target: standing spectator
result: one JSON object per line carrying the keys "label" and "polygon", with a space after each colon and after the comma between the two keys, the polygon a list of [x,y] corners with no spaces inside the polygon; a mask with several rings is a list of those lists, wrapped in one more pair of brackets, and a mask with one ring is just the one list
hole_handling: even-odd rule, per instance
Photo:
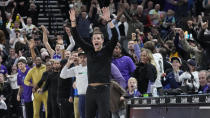
{"label": "standing spectator", "polygon": [[79,101],[79,108],[80,116],[81,118],[85,118],[85,102],[86,92],[88,84],[87,69],[87,61],[86,54],[84,53],[80,53],[78,54],[79,60],[80,65],[78,66],[73,67],[69,69],[68,68],[73,62],[74,60],[73,59],[69,59],[66,65],[62,70],[61,73],[60,77],[64,79],[71,77],[76,77],[76,86],[78,91]]}
{"label": "standing spectator", "polygon": [[[46,82],[47,79],[50,79],[48,78],[51,73],[52,73],[53,67],[52,67],[54,62],[53,58],[51,61],[46,62],[46,70],[43,74],[41,80],[38,82],[37,87],[38,88],[37,92],[42,93],[43,93],[42,89],[40,88],[43,87],[43,83]],[[48,112],[48,117],[52,117],[52,113],[53,115],[52,111],[51,107],[52,109],[52,104],[50,103],[52,99],[53,98],[50,98],[54,96],[49,96],[48,94],[47,100],[48,98],[47,102],[48,106],[47,104],[48,110],[47,114]]]}
{"label": "standing spectator", "polygon": [[1,72],[0,74],[0,103],[3,104],[5,103],[6,104],[5,108],[7,109],[0,109],[0,113],[2,118],[7,118],[11,117],[8,115],[10,115],[8,111],[10,110],[9,108],[10,102],[9,104],[9,100],[12,94],[12,91],[9,83],[4,81],[6,80],[5,79],[3,74]]}
{"label": "standing spectator", "polygon": [[204,55],[201,66],[201,69],[205,69],[206,70],[210,69],[210,59],[209,61],[210,55],[210,45],[209,41],[210,35],[208,32],[207,34],[208,28],[208,22],[205,22],[201,24],[201,28],[202,28],[199,33],[197,40],[196,40],[204,50],[202,51],[205,52]]}
{"label": "standing spectator", "polygon": [[189,92],[195,93],[193,92],[198,92],[199,86],[200,86],[199,81],[198,71],[196,71],[196,63],[193,59],[189,59],[188,61],[187,59],[187,63],[185,72],[180,75],[179,80],[181,83],[182,81],[182,86],[185,86],[187,88],[187,92],[188,92],[191,93]]}
{"label": "standing spectator", "polygon": [[41,79],[43,72],[47,71],[46,70],[46,66],[42,64],[42,62],[41,57],[38,57],[37,55],[35,62],[36,66],[31,69],[28,73],[24,80],[24,83],[25,85],[33,87],[34,95],[33,93],[34,97],[33,104],[34,113],[33,118],[39,118],[39,115],[41,103],[45,104],[44,105],[45,111],[45,117],[47,117],[47,97],[48,93],[47,91],[42,94],[38,94],[36,91],[37,87],[37,84]]}
{"label": "standing spectator", "polygon": [[19,90],[17,96],[17,101],[21,101],[21,104],[25,105],[24,106],[23,110],[23,114],[24,118],[32,118],[33,116],[33,105],[31,95],[32,97],[32,87],[25,85],[24,82],[25,78],[27,74],[30,69],[26,64],[26,60],[24,59],[19,59],[17,63],[19,70],[18,69],[17,82],[20,87],[19,86]]}
{"label": "standing spectator", "polygon": [[118,83],[123,89],[126,89],[127,85],[126,86],[126,82],[120,71],[115,64],[111,63],[111,77],[113,80],[114,81]]}
{"label": "standing spectator", "polygon": [[110,90],[109,85],[110,81],[111,61],[113,51],[118,41],[118,36],[117,31],[114,25],[111,21],[110,15],[109,8],[103,8],[102,11],[103,13],[102,18],[108,22],[112,32],[112,39],[103,47],[104,40],[105,40],[103,36],[101,31],[97,29],[93,32],[92,41],[93,46],[87,43],[82,39],[81,40],[80,36],[77,31],[76,27],[76,23],[75,11],[73,10],[70,11],[70,17],[72,28],[72,34],[74,38],[76,43],[78,43],[85,52],[87,55],[87,59],[88,79],[88,86],[86,94],[86,118],[92,118],[96,116],[96,111],[98,111],[99,117],[108,118],[109,116],[109,112],[110,106],[109,102]]}
{"label": "standing spectator", "polygon": [[139,29],[142,33],[144,29],[143,23],[138,20],[138,16],[137,11],[132,11],[134,12],[128,11],[130,9],[127,9],[124,5],[124,14],[127,19],[128,25],[128,30],[127,35],[129,40],[130,40],[132,35],[130,35],[134,32],[136,32],[136,29]]}
{"label": "standing spectator", "polygon": [[[74,92],[73,88],[72,84],[73,86],[73,80],[71,79],[61,79],[61,77],[58,81],[58,101],[60,112],[60,118],[69,117],[67,118],[72,118],[74,113],[75,112],[76,112],[74,108],[73,107],[73,103],[75,99],[74,98],[73,92]],[[61,60],[60,64],[61,62],[61,67],[63,68],[67,62],[67,59],[71,56],[69,53],[69,56],[65,56],[66,58],[62,60]],[[68,52],[70,53],[70,51],[65,51]],[[75,118],[77,118],[76,115]]]}
{"label": "standing spectator", "polygon": [[62,45],[57,43],[55,47],[55,50],[52,49],[48,41],[48,37],[47,36],[49,32],[48,32],[46,28],[42,25],[41,28],[42,26],[43,36],[43,41],[45,46],[50,54],[50,57],[53,59],[57,59],[61,60],[62,56],[62,49],[63,49]]}
{"label": "standing spectator", "polygon": [[25,29],[26,33],[26,35],[32,36],[32,33],[35,27],[36,26],[32,24],[32,18],[31,17],[27,17],[27,24],[25,25],[26,24],[22,21],[23,28]]}
{"label": "standing spectator", "polygon": [[18,117],[23,116],[19,113],[21,113],[21,111],[19,107],[20,107],[20,103],[21,102],[17,101],[17,96],[19,88],[18,84],[17,83],[17,74],[18,76],[17,70],[17,66],[15,65],[13,65],[11,69],[12,70],[11,75],[8,75],[8,80],[10,84],[12,90],[12,94],[11,101],[10,100],[11,104],[12,108],[11,106],[12,116],[14,117]]}
{"label": "standing spectator", "polygon": [[121,43],[117,43],[117,44],[113,52],[113,58],[112,63],[116,65],[120,71],[122,75],[126,81],[126,86],[128,81],[128,80],[131,76],[131,75],[134,71],[136,68],[135,64],[134,63],[130,57],[122,55],[122,48],[120,44]]}
{"label": "standing spectator", "polygon": [[88,15],[87,9],[85,5],[84,5],[80,8],[81,10],[81,12],[77,18],[77,25],[78,31],[81,37],[85,40],[90,43],[90,32],[89,34],[90,30],[90,23],[91,23],[90,19],[92,16],[92,15],[90,12]]}
{"label": "standing spectator", "polygon": [[161,18],[160,14],[161,15],[160,9],[160,5],[158,4],[156,4],[154,9],[150,10],[149,12],[150,18],[152,22],[152,25],[158,27],[160,24]]}
{"label": "standing spectator", "polygon": [[[8,24],[6,26],[7,32],[8,30],[10,40],[16,38],[17,35],[16,35],[15,31],[19,30],[21,32],[23,31],[23,27],[21,30],[20,28],[20,23],[18,21],[14,21],[14,26],[15,27],[11,28],[12,19],[10,17]],[[19,14],[16,15],[20,17],[21,24],[23,21],[22,16],[21,18]]]}
{"label": "standing spectator", "polygon": [[167,74],[165,78],[162,77],[161,80],[162,84],[164,89],[175,89],[181,87],[181,82],[179,80],[180,75],[184,72],[181,70],[180,69],[180,68],[182,64],[181,59],[177,57],[172,57],[171,59],[172,67],[173,69]]}
{"label": "standing spectator", "polygon": [[[139,63],[138,63],[135,71],[133,75],[137,80],[138,88],[138,92],[139,90],[141,94],[147,93],[151,93],[151,85],[154,84],[155,81],[157,77],[157,71],[154,65],[150,64],[152,63],[152,57],[153,59],[151,51],[147,49],[142,49],[141,52],[141,59]],[[142,76],[143,75],[145,76]]]}
{"label": "standing spectator", "polygon": [[[38,20],[39,10],[39,6],[33,2],[32,3],[31,1],[27,14],[28,12],[27,17],[31,17],[32,21],[32,25],[33,23],[36,27],[38,24]],[[44,2],[45,2],[45,1],[44,0]]]}
{"label": "standing spectator", "polygon": [[39,89],[37,92],[42,94],[42,93],[47,91],[48,89],[48,99],[47,101],[48,105],[47,103],[48,109],[47,108],[48,112],[48,117],[55,118],[59,118],[60,115],[58,101],[58,82],[60,78],[59,75],[60,77],[60,70],[61,64],[60,66],[60,61],[56,60],[54,60],[53,64],[52,71],[47,74],[47,75],[41,77],[45,77],[40,80],[44,80],[45,78],[46,82],[45,85],[41,88],[43,89]]}
{"label": "standing spectator", "polygon": [[5,66],[7,67],[8,71],[9,75],[10,74],[12,70],[11,69],[17,57],[16,53],[15,52],[14,48],[10,48],[9,50],[9,54],[5,62]]}
{"label": "standing spectator", "polygon": [[27,0],[28,1],[22,0],[20,0],[16,2],[17,4],[16,8],[15,6],[14,14],[15,16],[18,12],[21,16],[25,16],[23,17],[27,16],[27,14],[29,7],[29,1]]}

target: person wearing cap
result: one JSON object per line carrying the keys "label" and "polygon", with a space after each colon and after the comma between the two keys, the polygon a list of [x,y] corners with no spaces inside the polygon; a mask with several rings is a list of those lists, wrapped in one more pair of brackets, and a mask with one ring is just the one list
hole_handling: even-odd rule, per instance
{"label": "person wearing cap", "polygon": [[180,75],[179,77],[179,81],[183,83],[182,84],[181,86],[183,86],[187,87],[188,91],[186,92],[197,92],[199,88],[200,84],[199,85],[199,80],[198,71],[196,71],[196,64],[195,60],[191,59],[190,59],[186,61],[188,62],[187,63],[186,67],[187,65],[185,72]]}
{"label": "person wearing cap", "polygon": [[108,118],[110,113],[109,111],[110,107],[109,101],[110,91],[109,85],[110,83],[111,65],[112,54],[115,47],[118,41],[118,34],[116,29],[111,21],[110,15],[109,8],[102,8],[102,18],[107,21],[111,29],[112,33],[112,39],[105,44],[105,46],[103,46],[104,40],[108,40],[103,38],[103,34],[99,29],[95,29],[93,33],[92,40],[92,45],[91,45],[87,43],[82,39],[77,31],[76,26],[76,21],[75,10],[71,9],[69,13],[70,13],[70,17],[72,29],[72,36],[76,39],[75,42],[79,44],[86,54],[87,56],[87,61],[88,83],[88,87],[86,93],[86,109],[85,107],[86,113],[86,118],[92,118],[96,116],[96,110],[98,113],[100,118]]}
{"label": "person wearing cap", "polygon": [[[193,40],[193,41],[189,39],[189,40],[184,39],[184,38],[183,36],[180,36],[179,40],[182,47],[183,47],[183,51],[184,50],[188,53],[189,53],[191,57],[194,57],[198,67],[204,62],[202,62],[202,58],[204,55],[204,51],[197,46],[196,47],[195,40]],[[182,32],[181,35],[184,35],[183,34]]]}
{"label": "person wearing cap", "polygon": [[171,58],[172,70],[166,75],[167,74],[162,74],[161,80],[162,86],[163,84],[163,89],[168,89],[172,88],[170,89],[175,89],[181,87],[181,83],[179,79],[179,77],[183,72],[184,71],[180,70],[180,68],[182,64],[182,62],[180,58],[178,57],[173,57]]}
{"label": "person wearing cap", "polygon": [[47,91],[42,94],[37,93],[36,91],[37,87],[37,83],[40,81],[43,74],[46,70],[46,66],[42,64],[42,62],[41,57],[39,57],[37,56],[35,60],[36,67],[35,65],[27,74],[24,80],[24,83],[25,85],[33,87],[33,96],[34,94],[33,107],[34,111],[33,112],[33,118],[39,118],[40,110],[41,103],[45,104],[44,105],[45,111],[45,117],[47,118],[47,99],[48,93]]}
{"label": "person wearing cap", "polygon": [[20,86],[19,89],[17,96],[17,101],[21,101],[24,106],[25,106],[25,110],[23,110],[23,114],[24,118],[26,117],[27,118],[32,118],[33,116],[33,104],[31,96],[32,96],[32,87],[30,86],[25,85],[24,82],[26,76],[30,69],[27,65],[26,63],[26,59],[22,58],[19,58],[18,62],[17,63],[19,71],[18,69],[17,82],[17,84]]}
{"label": "person wearing cap", "polygon": [[86,91],[88,86],[88,82],[87,65],[87,58],[85,53],[83,52],[82,52],[78,54],[79,60],[80,65],[73,67],[69,69],[67,69],[71,66],[70,65],[74,63],[74,60],[71,58],[69,58],[67,63],[62,70],[60,76],[63,79],[68,79],[66,78],[76,77],[76,86],[78,91],[79,99],[79,108],[80,116],[81,118],[85,118],[85,101]]}

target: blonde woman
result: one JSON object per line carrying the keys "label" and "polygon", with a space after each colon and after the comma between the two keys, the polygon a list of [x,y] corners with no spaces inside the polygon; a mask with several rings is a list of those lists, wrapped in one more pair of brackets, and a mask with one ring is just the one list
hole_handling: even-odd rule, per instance
{"label": "blonde woman", "polygon": [[136,78],[132,77],[130,79],[129,77],[128,84],[127,94],[131,97],[138,97],[142,94],[138,91],[137,86],[137,82]]}
{"label": "blonde woman", "polygon": [[155,67],[152,63],[155,63],[151,60],[153,60],[152,54],[150,50],[142,48],[141,52],[140,63],[137,64],[137,67],[135,71],[133,76],[137,79],[137,83],[138,83],[137,87],[138,89],[142,94],[147,93],[151,93],[150,89],[152,84],[154,84],[155,80],[157,77],[157,71]]}

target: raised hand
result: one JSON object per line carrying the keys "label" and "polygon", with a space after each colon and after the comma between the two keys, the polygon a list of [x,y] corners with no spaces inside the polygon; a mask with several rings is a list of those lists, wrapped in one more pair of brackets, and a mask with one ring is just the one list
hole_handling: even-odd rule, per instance
{"label": "raised hand", "polygon": [[208,28],[208,20],[207,22],[201,23],[202,29],[204,29],[204,30]]}
{"label": "raised hand", "polygon": [[183,40],[185,36],[184,35],[184,31],[182,29],[179,34],[179,39],[182,40]]}
{"label": "raised hand", "polygon": [[31,48],[32,50],[35,46],[35,44],[34,39],[31,39],[29,43],[30,50]]}
{"label": "raised hand", "polygon": [[71,32],[69,27],[65,27],[65,30],[69,37],[70,35],[71,37]]}
{"label": "raised hand", "polygon": [[102,19],[104,19],[106,21],[110,21],[111,20],[110,15],[109,7],[104,7],[100,10],[102,10],[102,17],[101,15]]}
{"label": "raised hand", "polygon": [[69,12],[69,14],[71,22],[75,22],[76,20],[75,10],[73,9],[72,8]]}
{"label": "raised hand", "polygon": [[66,65],[67,67],[71,67],[69,66],[74,63],[74,58],[73,60],[72,56],[70,56]]}
{"label": "raised hand", "polygon": [[45,26],[43,25],[41,25],[41,30],[42,28],[43,33],[45,33],[49,34],[49,32]]}

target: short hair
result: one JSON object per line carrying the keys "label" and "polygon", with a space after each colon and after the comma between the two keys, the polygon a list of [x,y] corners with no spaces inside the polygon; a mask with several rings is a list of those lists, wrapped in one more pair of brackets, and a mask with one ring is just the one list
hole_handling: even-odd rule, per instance
{"label": "short hair", "polygon": [[128,79],[128,83],[133,80],[135,81],[137,87],[137,79],[133,77],[131,77]]}
{"label": "short hair", "polygon": [[144,45],[144,48],[148,49],[152,52],[154,52],[155,48],[155,43],[151,41],[147,41]]}
{"label": "short hair", "polygon": [[27,64],[26,60],[24,59],[19,59],[17,63],[17,64],[21,62],[25,64]]}

